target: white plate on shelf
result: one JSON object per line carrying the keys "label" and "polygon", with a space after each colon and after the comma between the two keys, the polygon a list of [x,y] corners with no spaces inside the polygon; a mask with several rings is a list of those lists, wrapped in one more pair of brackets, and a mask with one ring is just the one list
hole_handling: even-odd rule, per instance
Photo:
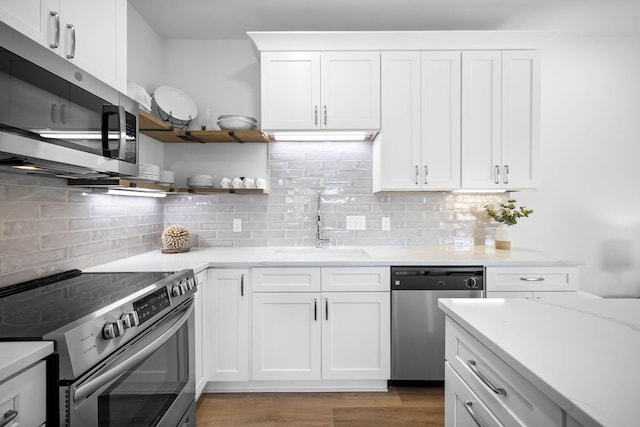
{"label": "white plate on shelf", "polygon": [[187,94],[180,90],[169,86],[159,86],[154,93],[154,98],[158,106],[167,114],[176,119],[186,121],[192,120],[197,116],[198,112],[197,106],[191,98]]}

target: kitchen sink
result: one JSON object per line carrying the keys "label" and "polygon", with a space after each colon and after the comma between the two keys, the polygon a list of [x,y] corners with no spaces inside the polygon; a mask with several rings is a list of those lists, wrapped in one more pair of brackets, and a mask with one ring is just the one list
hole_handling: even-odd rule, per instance
{"label": "kitchen sink", "polygon": [[289,248],[277,249],[273,254],[272,259],[277,260],[306,260],[310,261],[321,260],[348,260],[369,259],[370,255],[365,250],[356,248],[334,248]]}

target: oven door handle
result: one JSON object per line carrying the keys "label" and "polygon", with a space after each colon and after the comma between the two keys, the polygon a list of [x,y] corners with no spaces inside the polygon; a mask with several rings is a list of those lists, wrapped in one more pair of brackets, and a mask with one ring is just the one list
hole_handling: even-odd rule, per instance
{"label": "oven door handle", "polygon": [[189,317],[194,310],[192,302],[186,308],[182,310],[179,318],[172,325],[146,346],[142,349],[118,364],[81,385],[75,391],[73,397],[74,402],[78,402],[112,381],[152,354],[162,346],[188,321]]}

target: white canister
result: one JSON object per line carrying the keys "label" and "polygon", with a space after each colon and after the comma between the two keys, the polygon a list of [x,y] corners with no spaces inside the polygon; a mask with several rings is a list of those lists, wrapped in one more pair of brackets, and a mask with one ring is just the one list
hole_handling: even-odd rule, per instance
{"label": "white canister", "polygon": [[255,180],[252,178],[245,178],[244,181],[243,186],[244,184],[244,188],[254,188],[255,186]]}

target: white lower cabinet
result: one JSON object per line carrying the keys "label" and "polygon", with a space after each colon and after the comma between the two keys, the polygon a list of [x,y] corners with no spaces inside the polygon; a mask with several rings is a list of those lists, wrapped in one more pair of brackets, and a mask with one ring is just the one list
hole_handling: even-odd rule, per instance
{"label": "white lower cabinet", "polygon": [[487,407],[451,367],[448,363],[445,363],[445,422],[446,426],[466,427],[487,426],[503,426],[504,424],[497,420],[495,416],[489,411]]}
{"label": "white lower cabinet", "polygon": [[[567,417],[559,406],[494,353],[454,321],[447,317],[446,324],[445,354],[447,375],[445,379],[445,427],[477,425],[533,426],[562,427]],[[469,408],[476,414],[479,424],[475,424],[471,419]]]}
{"label": "white lower cabinet", "polygon": [[247,381],[249,377],[249,309],[250,287],[250,271],[246,269],[209,269],[204,302],[203,333],[204,350],[205,358],[204,363],[205,375],[208,381]]}
{"label": "white lower cabinet", "polygon": [[[0,418],[0,425],[15,426],[46,426],[46,362],[41,361],[19,374],[5,381],[0,383]],[[12,420],[8,420],[15,416]]]}
{"label": "white lower cabinet", "polygon": [[516,266],[512,267],[486,267],[486,282],[485,286],[487,298],[522,298],[536,300],[566,300],[580,297],[578,279],[578,267],[572,266],[549,266],[529,267]]}
{"label": "white lower cabinet", "polygon": [[[390,306],[388,286],[386,291],[380,291],[381,282],[388,281],[388,268],[368,267],[354,267],[341,269],[307,269],[314,282],[323,278],[333,277],[330,286],[340,283],[348,283],[346,289],[356,285],[361,292],[253,292],[252,297],[252,380],[385,380],[389,378],[390,364]],[[257,278],[264,277],[260,269],[252,269],[252,275]],[[300,276],[304,269],[291,269],[291,274]],[[280,268],[278,274],[286,277],[288,268]],[[345,281],[335,276],[345,273]],[[305,283],[300,284],[301,289],[309,289]],[[370,279],[369,288],[363,282]],[[261,288],[258,283],[253,290]],[[268,272],[273,276],[273,268]]]}
{"label": "white lower cabinet", "polygon": [[253,293],[252,298],[252,380],[321,380],[321,357],[320,346],[321,332],[320,293]]}
{"label": "white lower cabinet", "polygon": [[196,400],[199,398],[206,384],[206,378],[204,368],[204,359],[203,346],[204,340],[203,329],[204,325],[203,318],[203,301],[205,297],[207,278],[207,270],[204,270],[196,274],[197,285],[198,287],[195,296],[195,366],[196,390]]}
{"label": "white lower cabinet", "polygon": [[322,379],[387,379],[389,375],[390,357],[390,292],[348,292],[340,293],[322,293],[323,312],[322,317]]}

